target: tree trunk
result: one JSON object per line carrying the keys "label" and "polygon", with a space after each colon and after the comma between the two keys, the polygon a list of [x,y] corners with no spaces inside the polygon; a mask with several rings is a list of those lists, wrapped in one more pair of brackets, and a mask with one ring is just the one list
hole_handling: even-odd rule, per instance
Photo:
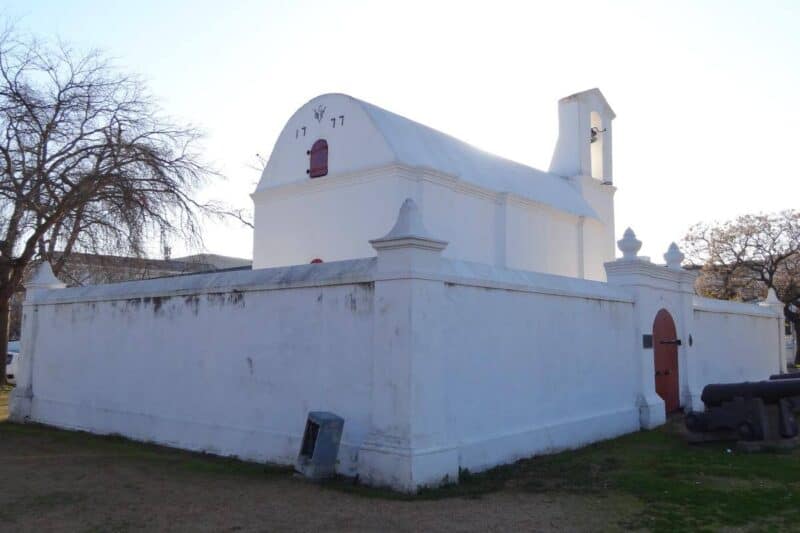
{"label": "tree trunk", "polygon": [[4,297],[0,292],[0,385],[6,383],[6,366],[8,350],[10,307],[10,297]]}

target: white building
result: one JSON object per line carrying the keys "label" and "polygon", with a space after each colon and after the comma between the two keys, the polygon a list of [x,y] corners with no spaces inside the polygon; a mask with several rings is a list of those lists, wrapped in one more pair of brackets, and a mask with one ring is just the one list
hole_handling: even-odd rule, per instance
{"label": "white building", "polygon": [[332,411],[345,419],[337,470],[370,483],[409,491],[456,479],[461,468],[477,471],[524,457],[577,446],[664,423],[668,411],[702,408],[700,393],[707,383],[763,379],[784,369],[782,305],[774,298],[759,305],[708,300],[694,295],[694,274],[681,268],[682,253],[673,244],[659,265],[637,255],[641,243],[629,229],[618,243],[622,258],[614,259],[613,186],[611,182],[611,110],[597,89],[562,99],[559,106],[560,132],[550,172],[538,171],[488,155],[426,127],[340,94],[319,97],[297,111],[281,134],[254,197],[256,209],[254,269],[65,289],[45,264],[28,285],[24,309],[21,365],[11,405],[12,418],[133,438],[253,460],[292,464],[297,456],[307,414],[312,410]]}
{"label": "white building", "polygon": [[367,241],[392,225],[398,207],[405,198],[414,198],[431,233],[450,242],[443,256],[506,268],[535,271],[604,281],[603,263],[614,259],[614,222],[611,150],[613,112],[598,89],[594,89],[564,98],[559,103],[559,137],[550,172],[541,171],[489,154],[447,135],[354,98],[339,94],[322,95],[308,102],[291,117],[279,137],[253,197],[255,209],[254,268],[304,264],[313,260],[334,261],[375,255]]}

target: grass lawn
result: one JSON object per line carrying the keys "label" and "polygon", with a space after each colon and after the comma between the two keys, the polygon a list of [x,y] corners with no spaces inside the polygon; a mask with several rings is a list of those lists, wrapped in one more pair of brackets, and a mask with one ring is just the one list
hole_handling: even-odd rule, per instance
{"label": "grass lawn", "polygon": [[[362,486],[349,479],[337,479],[318,486],[295,478],[289,469],[203,455],[115,438],[0,421],[0,477],[4,482],[0,497],[0,529],[31,530],[52,527],[68,530],[122,531],[139,529],[262,530],[460,530],[669,531],[800,531],[800,451],[756,454],[737,453],[724,444],[687,445],[677,431],[679,419],[658,430],[633,434],[573,451],[533,458],[478,474],[462,473],[461,483],[409,496]],[[5,412],[8,390],[0,391],[0,417]]]}

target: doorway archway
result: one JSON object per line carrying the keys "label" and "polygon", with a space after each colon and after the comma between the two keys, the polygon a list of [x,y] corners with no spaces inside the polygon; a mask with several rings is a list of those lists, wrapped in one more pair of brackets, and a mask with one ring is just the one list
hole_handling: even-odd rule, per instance
{"label": "doorway archway", "polygon": [[662,309],[657,312],[653,325],[653,335],[655,382],[656,393],[664,400],[667,414],[671,413],[680,409],[679,392],[678,349],[680,342],[678,338],[674,321],[670,313],[666,309]]}

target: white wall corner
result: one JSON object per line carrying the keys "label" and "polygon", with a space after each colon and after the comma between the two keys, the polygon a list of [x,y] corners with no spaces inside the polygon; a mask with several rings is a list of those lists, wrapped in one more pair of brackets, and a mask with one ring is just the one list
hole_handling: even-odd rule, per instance
{"label": "white wall corner", "polygon": [[654,393],[652,394],[640,395],[637,400],[637,404],[639,411],[640,425],[642,429],[652,429],[664,424],[666,421],[666,414],[664,401],[661,397]]}
{"label": "white wall corner", "polygon": [[437,322],[442,316],[444,283],[439,280],[426,278],[425,274],[437,274],[440,269],[442,252],[448,243],[432,237],[424,226],[419,208],[413,199],[407,198],[400,208],[396,222],[386,236],[369,241],[377,252],[377,277],[374,290],[375,310],[373,325],[372,399],[370,432],[359,451],[358,462],[359,476],[367,483],[392,487],[397,490],[415,492],[421,487],[457,481],[459,461],[458,450],[448,444],[444,431],[446,424],[444,395],[447,376],[442,338],[443,329]]}
{"label": "white wall corner", "polygon": [[766,299],[762,302],[759,302],[759,305],[773,310],[777,316],[784,318],[784,303],[779,300],[775,291],[772,287],[768,291]]}
{"label": "white wall corner", "polygon": [[412,200],[406,200],[394,228],[386,237],[372,242],[378,252],[378,278],[375,283],[374,298],[371,419],[369,433],[358,453],[358,475],[369,484],[388,487],[407,492],[414,492],[422,487],[457,481],[459,462],[458,450],[447,439],[446,397],[447,371],[444,329],[439,322],[443,318],[444,281],[414,275],[438,269],[441,251],[447,243],[428,237]]}
{"label": "white wall corner", "polygon": [[[33,399],[33,369],[34,347],[38,317],[38,311],[35,306],[26,305],[23,309],[23,316],[21,346],[21,356],[16,377],[16,386],[11,395],[9,409],[9,418],[16,422],[24,422],[30,418]],[[62,289],[67,286],[55,276],[49,262],[45,261],[39,264],[31,278],[24,285],[26,292],[25,298],[27,302],[35,294],[45,291]]]}
{"label": "white wall corner", "polygon": [[459,453],[456,447],[431,450],[421,450],[395,445],[383,435],[372,433],[366,439],[359,451],[358,458],[358,475],[361,480],[373,486],[381,486],[408,493],[415,493],[424,488],[431,488],[457,482],[459,471]]}
{"label": "white wall corner", "polygon": [[28,282],[24,284],[26,292],[31,291],[48,290],[61,289],[67,286],[54,275],[51,265],[48,261],[43,261],[37,268],[34,274]]}
{"label": "white wall corner", "polygon": [[431,237],[424,225],[419,208],[412,198],[407,198],[400,208],[397,219],[392,229],[383,237],[368,241],[377,252],[377,274],[402,273],[410,273],[415,272],[430,273],[439,271],[442,251],[446,248],[448,242]]}
{"label": "white wall corner", "polygon": [[33,365],[35,354],[35,346],[38,327],[38,306],[26,304],[23,308],[21,340],[21,352],[15,377],[15,387],[10,397],[9,408],[9,417],[13,422],[23,423],[29,420],[32,411],[33,397]]}
{"label": "white wall corner", "polygon": [[693,270],[682,269],[679,273],[680,275],[681,291],[687,294],[691,294],[693,298],[696,293],[695,288],[696,279],[699,275],[699,271]]}
{"label": "white wall corner", "polygon": [[14,422],[19,423],[24,423],[28,421],[30,417],[32,408],[33,392],[31,386],[22,386],[18,384],[11,393],[9,407],[9,419]]}
{"label": "white wall corner", "polygon": [[774,289],[770,288],[764,301],[759,303],[760,306],[771,309],[775,314],[777,325],[778,358],[779,373],[785,373],[787,370],[787,356],[785,348],[785,322],[784,303],[779,300]]}
{"label": "white wall corner", "polygon": [[684,411],[688,412],[691,411],[697,412],[701,412],[705,410],[705,405],[701,398],[702,390],[690,390],[685,394],[684,405]]}

